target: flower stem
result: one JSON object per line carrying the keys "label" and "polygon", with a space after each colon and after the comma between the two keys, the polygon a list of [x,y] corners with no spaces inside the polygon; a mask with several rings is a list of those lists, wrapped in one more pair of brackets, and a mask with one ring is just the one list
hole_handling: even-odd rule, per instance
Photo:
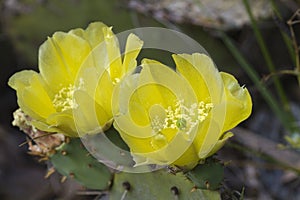
{"label": "flower stem", "polygon": [[[261,33],[254,18],[250,5],[248,1],[249,0],[243,0],[246,10],[250,18],[251,23],[254,33],[255,36],[264,58],[267,65],[270,73],[274,73],[275,71],[275,67],[272,60],[268,50],[264,41]],[[288,111],[290,110],[290,107],[286,96],[282,86],[280,82],[278,77],[274,77],[274,84],[281,102],[283,105],[285,110]]]}
{"label": "flower stem", "polygon": [[289,53],[290,57],[293,62],[294,65],[296,65],[295,59],[296,61],[296,59],[293,47],[291,35],[289,28],[287,26],[285,21],[283,21],[283,18],[281,14],[278,9],[278,7],[275,2],[274,0],[270,0],[272,8],[274,13],[274,17],[273,17],[275,22],[279,28],[281,35]]}

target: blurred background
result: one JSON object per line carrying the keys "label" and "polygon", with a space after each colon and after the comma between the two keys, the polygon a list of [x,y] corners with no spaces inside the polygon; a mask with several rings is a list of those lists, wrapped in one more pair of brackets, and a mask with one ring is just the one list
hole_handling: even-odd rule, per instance
{"label": "blurred background", "polygon": [[[7,86],[8,79],[13,73],[25,69],[38,70],[38,47],[56,31],[67,31],[73,28],[86,28],[90,22],[101,21],[112,27],[115,33],[138,27],[152,26],[170,28],[184,33],[198,41],[208,52],[220,70],[234,74],[242,85],[248,87],[253,99],[253,115],[234,131],[236,135],[217,155],[225,164],[225,177],[221,190],[223,199],[229,199],[229,196],[244,196],[244,199],[300,199],[300,151],[300,91],[298,78],[300,70],[299,61],[300,28],[300,0],[255,0],[251,1],[241,0],[126,0],[63,0],[0,0],[0,162],[0,199],[92,199],[96,196],[90,193],[77,194],[75,190],[81,187],[71,181],[60,183],[60,177],[57,173],[47,179],[44,178],[47,172],[47,162],[38,162],[38,158],[28,155],[26,145],[19,147],[26,139],[26,135],[11,125],[13,112],[18,108],[15,92]],[[162,52],[143,52],[142,57],[152,57],[167,64],[172,64]]]}

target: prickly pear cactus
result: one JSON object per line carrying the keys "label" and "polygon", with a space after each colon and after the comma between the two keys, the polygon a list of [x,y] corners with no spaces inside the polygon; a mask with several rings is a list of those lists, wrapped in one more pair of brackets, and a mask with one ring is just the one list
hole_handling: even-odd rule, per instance
{"label": "prickly pear cactus", "polygon": [[56,149],[56,153],[50,156],[50,160],[53,165],[57,171],[63,175],[68,177],[73,178],[86,187],[92,189],[105,190],[110,186],[112,178],[112,174],[108,168],[103,164],[99,162],[93,157],[89,153],[83,145],[79,139],[71,139],[70,142],[62,144],[61,146]]}
{"label": "prickly pear cactus", "polygon": [[115,174],[114,181],[110,194],[109,199],[113,200],[116,199],[124,199],[137,200],[141,199],[146,200],[160,199],[197,200],[217,200],[221,198],[218,192],[214,191],[197,189],[193,183],[186,178],[184,174],[181,173],[173,174],[165,170],[160,170],[155,172],[147,173],[119,173]]}
{"label": "prickly pear cactus", "polygon": [[190,170],[192,171],[187,172],[186,176],[195,184],[197,188],[215,190],[220,188],[224,173],[223,165],[216,160],[215,160],[211,158],[209,160],[208,158],[204,164],[197,165],[194,169]]}
{"label": "prickly pear cactus", "polygon": [[[88,189],[105,190],[109,199],[123,199],[137,200],[141,199],[146,200],[158,199],[209,200],[216,200],[220,199],[220,194],[214,190],[218,189],[223,178],[223,166],[215,160],[209,159],[203,164],[197,166],[192,170],[185,173],[177,172],[177,168],[163,169],[157,171],[146,173],[129,173],[113,171],[93,157],[78,138],[74,138],[62,137],[58,134],[50,134],[36,129],[30,124],[31,118],[24,114],[21,110],[17,110],[14,114],[15,119],[14,124],[27,134],[36,144],[28,146],[31,154],[40,156],[45,160],[49,159],[56,171],[68,178],[73,178]],[[128,150],[128,146],[122,141],[118,133],[112,128],[104,133],[113,143],[124,150]],[[94,141],[99,144],[99,141]]]}

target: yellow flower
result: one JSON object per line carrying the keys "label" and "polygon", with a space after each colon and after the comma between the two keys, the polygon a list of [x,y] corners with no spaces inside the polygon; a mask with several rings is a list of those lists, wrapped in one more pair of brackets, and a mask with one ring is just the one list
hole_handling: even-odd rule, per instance
{"label": "yellow flower", "polygon": [[201,160],[206,158],[214,153],[223,146],[226,140],[234,134],[227,132],[250,115],[252,107],[251,97],[246,88],[240,86],[237,81],[232,75],[222,72],[218,72],[210,58],[203,54],[196,53],[191,55],[183,54],[173,56],[176,66],[176,71],[156,61],[143,59],[141,73],[135,73],[124,78],[120,84],[115,90],[113,98],[114,127],[120,132],[121,136],[129,146],[136,165],[152,164],[167,165],[174,165],[186,168],[192,168]]}
{"label": "yellow flower", "polygon": [[41,45],[39,51],[39,69],[40,73],[30,70],[26,70],[18,72],[11,77],[8,83],[17,93],[18,103],[21,109],[28,115],[33,118],[32,125],[41,130],[49,132],[59,132],[72,137],[77,137],[79,132],[93,133],[102,129],[106,129],[110,126],[112,119],[111,103],[112,93],[115,83],[123,77],[126,71],[132,69],[136,64],[136,58],[142,46],[142,42],[133,34],[129,35],[127,39],[125,54],[123,62],[122,61],[117,39],[111,30],[111,28],[100,22],[96,22],[90,24],[85,30],[81,29],[75,29],[68,32],[56,32]]}

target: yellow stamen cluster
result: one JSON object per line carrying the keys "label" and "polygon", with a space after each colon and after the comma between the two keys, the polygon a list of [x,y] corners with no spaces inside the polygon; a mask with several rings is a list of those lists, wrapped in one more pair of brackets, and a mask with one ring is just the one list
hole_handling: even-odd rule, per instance
{"label": "yellow stamen cluster", "polygon": [[174,110],[170,105],[166,110],[165,108],[166,116],[164,120],[163,118],[163,122],[157,115],[152,121],[152,129],[155,133],[159,133],[160,132],[164,129],[169,128],[173,129],[177,129],[186,133],[187,134],[189,134],[192,129],[199,123],[205,120],[213,106],[213,104],[211,103],[205,103],[203,102],[195,103],[188,107],[184,105],[184,101],[180,101],[178,102],[177,102]]}
{"label": "yellow stamen cluster", "polygon": [[80,79],[79,87],[78,85],[77,87],[71,84],[69,84],[69,86],[62,88],[55,96],[52,102],[57,112],[62,112],[70,109],[74,109],[78,107],[78,105],[73,97],[74,97],[74,95],[75,91],[82,88],[84,83],[82,79]]}

